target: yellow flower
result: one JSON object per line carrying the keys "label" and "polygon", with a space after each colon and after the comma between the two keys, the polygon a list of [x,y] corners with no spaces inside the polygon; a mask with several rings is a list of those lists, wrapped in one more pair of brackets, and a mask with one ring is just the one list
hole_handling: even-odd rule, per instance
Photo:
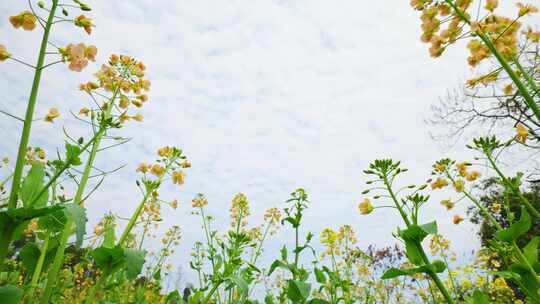
{"label": "yellow flower", "polygon": [[173,184],[177,184],[180,185],[184,184],[184,182],[186,174],[182,171],[174,171],[172,174],[172,180]]}
{"label": "yellow flower", "polygon": [[447,180],[441,177],[438,177],[435,181],[431,183],[431,187],[433,190],[437,189],[441,189],[447,186],[448,184]]}
{"label": "yellow flower", "polygon": [[453,224],[457,225],[463,221],[465,219],[459,215],[454,215],[452,219]]}
{"label": "yellow flower", "polygon": [[6,47],[5,46],[0,44],[0,61],[4,61],[12,56],[11,55],[9,52],[8,52]]}
{"label": "yellow flower", "polygon": [[9,20],[13,27],[16,28],[22,27],[24,30],[28,31],[32,31],[36,26],[37,19],[32,12],[28,11],[24,11],[19,14],[20,15],[12,16],[9,19]]}
{"label": "yellow flower", "polygon": [[188,161],[187,160],[183,162],[182,161],[181,166],[183,168],[189,168],[193,165]]}
{"label": "yellow flower", "polygon": [[176,199],[174,200],[170,203],[170,205],[173,209],[177,209],[178,205],[178,201]]}
{"label": "yellow flower", "polygon": [[480,177],[481,175],[481,173],[477,171],[473,171],[469,173],[468,173],[466,177],[467,181],[474,181]]}
{"label": "yellow flower", "polygon": [[467,174],[467,164],[466,162],[456,163],[456,167],[460,176],[465,177]]}
{"label": "yellow flower", "polygon": [[518,13],[519,17],[521,17],[529,14],[533,14],[538,12],[538,10],[536,7],[529,4],[527,4],[525,5],[521,3],[517,3],[516,5],[519,9]]}
{"label": "yellow flower", "polygon": [[202,208],[207,205],[208,205],[208,201],[207,200],[203,195],[200,194],[192,200],[192,207],[195,208]]}
{"label": "yellow flower", "polygon": [[456,192],[460,193],[464,191],[464,181],[460,179],[455,181],[454,181],[453,185]]}
{"label": "yellow flower", "polygon": [[139,114],[137,114],[133,116],[131,116],[132,119],[136,121],[141,122],[143,121],[144,117],[143,115],[138,113]]}
{"label": "yellow flower", "polygon": [[167,146],[159,149],[158,150],[157,154],[162,157],[168,157],[172,156],[173,149],[171,147]]}
{"label": "yellow flower", "polygon": [[498,0],[487,0],[485,5],[485,9],[491,11],[489,12],[493,12],[498,6]]}
{"label": "yellow flower", "polygon": [[491,207],[492,208],[490,208],[493,213],[498,214],[500,213],[502,208],[501,204],[497,202],[498,203],[494,203]]}
{"label": "yellow flower", "polygon": [[516,127],[517,134],[516,136],[516,140],[521,143],[524,144],[529,134],[529,130],[521,123],[518,123]]}
{"label": "yellow flower", "polygon": [[503,91],[505,95],[513,95],[514,89],[513,90],[513,86],[512,84],[508,84],[504,86]]}
{"label": "yellow flower", "polygon": [[44,119],[45,121],[50,122],[54,122],[52,121],[60,116],[58,109],[53,107],[54,108],[50,108],[48,113],[46,115]]}
{"label": "yellow flower", "polygon": [[368,198],[365,198],[363,201],[358,204],[358,209],[361,214],[365,215],[370,213],[375,209]]}
{"label": "yellow flower", "polygon": [[88,108],[84,107],[79,111],[79,115],[89,116],[88,115],[88,114],[90,111]]}
{"label": "yellow flower", "polygon": [[76,26],[84,28],[85,32],[90,35],[92,31],[92,27],[96,26],[92,23],[92,19],[88,18],[83,15],[81,15],[76,18],[75,17],[74,23]]}
{"label": "yellow flower", "polygon": [[151,166],[145,163],[140,163],[137,169],[135,170],[138,172],[145,173],[149,172]]}
{"label": "yellow flower", "polygon": [[434,167],[435,167],[435,171],[443,173],[446,169],[446,165],[445,164],[437,163],[436,163]]}
{"label": "yellow flower", "polygon": [[156,176],[159,177],[163,176],[163,175],[165,172],[165,168],[161,166],[158,164],[153,164],[151,168],[151,173]]}
{"label": "yellow flower", "polygon": [[447,210],[451,210],[455,205],[456,204],[449,199],[445,200],[440,201],[441,205],[445,206]]}
{"label": "yellow flower", "polygon": [[264,220],[270,223],[277,223],[280,221],[281,217],[281,213],[279,209],[277,208],[271,208],[266,211],[264,216]]}

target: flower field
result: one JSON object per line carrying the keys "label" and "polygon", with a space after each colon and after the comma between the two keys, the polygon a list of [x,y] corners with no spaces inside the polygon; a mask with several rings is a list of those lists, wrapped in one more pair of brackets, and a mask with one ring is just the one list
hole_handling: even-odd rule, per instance
{"label": "flower field", "polygon": [[[138,177],[130,184],[139,199],[124,206],[128,216],[92,206],[96,193],[116,193],[102,180],[119,178],[122,165],[108,172],[97,168],[97,161],[107,159],[104,152],[131,149],[126,130],[136,130],[146,123],[142,110],[152,106],[152,68],[135,54],[108,53],[106,62],[98,62],[99,45],[89,43],[101,20],[94,19],[91,1],[67,0],[28,1],[27,9],[3,16],[10,30],[21,36],[40,33],[36,62],[29,62],[0,39],[0,68],[6,76],[13,71],[2,66],[8,63],[20,65],[33,72],[22,115],[0,107],[1,119],[18,120],[16,151],[2,151],[0,166],[0,303],[167,303],[171,304],[294,303],[316,304],[389,303],[540,303],[540,190],[537,167],[531,165],[518,173],[506,160],[526,158],[534,164],[540,147],[540,26],[536,4],[514,2],[510,9],[501,9],[502,0],[410,0],[410,10],[418,16],[418,45],[427,44],[424,56],[437,59],[456,47],[468,52],[466,60],[473,76],[463,82],[462,102],[452,100],[435,107],[432,123],[453,126],[455,135],[479,121],[479,134],[461,148],[469,158],[456,160],[440,155],[423,180],[409,184],[407,165],[390,158],[373,159],[366,168],[358,168],[366,182],[354,190],[361,194],[351,211],[358,222],[344,223],[332,219],[322,231],[309,231],[305,223],[313,204],[306,189],[291,187],[290,193],[283,193],[283,203],[257,215],[246,193],[236,193],[217,215],[204,194],[196,194],[187,205],[169,197],[167,188],[182,192],[196,165],[180,146],[147,147],[154,151],[152,160],[124,159]],[[44,81],[46,73],[79,73],[92,70],[92,77],[81,83],[60,84],[84,95],[85,103],[67,113],[56,107],[44,108],[38,92],[58,83]],[[436,219],[425,220],[432,209],[447,210],[453,227],[462,227],[464,220],[474,223],[481,240],[480,248],[463,259],[447,238]],[[386,227],[395,245],[380,247],[363,243],[354,228],[362,226],[362,220],[384,209],[401,222],[398,227]],[[183,238],[182,222],[171,225],[159,235],[164,216],[184,207],[200,226],[198,241],[189,245],[188,260],[174,259]],[[39,145],[48,139],[30,136],[45,125],[53,125],[69,114],[85,135],[76,137],[63,127],[63,142],[55,143],[56,154]],[[171,270],[180,268],[192,274],[193,281],[177,284]],[[55,31],[69,32],[70,43],[53,40]],[[96,225],[89,225],[89,210],[100,215]],[[280,247],[268,246],[269,239],[278,237]],[[225,219],[228,224],[224,230],[215,223]],[[495,125],[507,131],[500,134],[492,131]],[[457,212],[458,206],[466,206],[466,212]],[[252,220],[255,215],[264,219],[257,223]],[[269,263],[263,256],[272,256]]]}

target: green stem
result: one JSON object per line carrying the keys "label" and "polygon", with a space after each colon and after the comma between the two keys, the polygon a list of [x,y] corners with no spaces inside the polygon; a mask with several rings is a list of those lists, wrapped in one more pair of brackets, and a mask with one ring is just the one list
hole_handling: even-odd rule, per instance
{"label": "green stem", "polygon": [[[536,117],[539,122],[540,120],[540,109],[532,97],[524,84],[508,62],[504,57],[497,49],[491,40],[485,33],[479,32],[477,34],[484,43],[493,54],[517,87],[524,99],[528,107],[532,110]],[[450,0],[445,0],[446,3],[451,6],[459,18],[471,26],[471,22],[468,16],[455,5],[454,1]]]}
{"label": "green stem", "polygon": [[221,282],[215,284],[214,285],[207,295],[202,303],[211,303],[209,302],[211,298],[221,284]]}
{"label": "green stem", "polygon": [[[399,211],[401,216],[405,223],[407,227],[412,226],[405,212],[399,202],[397,198],[387,177],[383,177],[383,181],[396,207]],[[451,304],[455,303],[451,296],[446,287],[443,283],[439,277],[437,273],[429,269],[427,273],[431,278],[442,294],[445,299],[447,303]],[[420,242],[416,242],[416,246],[421,255],[421,257],[425,265],[429,267],[431,263],[424,250]]]}
{"label": "green stem", "polygon": [[45,236],[44,242],[42,247],[40,251],[40,255],[34,270],[30,285],[30,289],[28,293],[27,299],[30,304],[33,299],[36,285],[37,286],[42,270],[44,262],[47,252],[49,244],[50,237],[50,233],[48,231]]}
{"label": "green stem", "polygon": [[[491,223],[495,227],[498,232],[504,230],[503,228],[485,207],[478,202],[471,194],[466,191],[464,191],[465,196],[470,200],[480,209],[483,214]],[[540,279],[532,266],[528,261],[519,247],[515,242],[512,242],[512,247],[517,255],[526,265],[528,270],[535,279],[540,286]]]}
{"label": "green stem", "polygon": [[120,237],[118,242],[118,246],[122,246],[127,238],[127,237],[135,225],[137,220],[138,219],[152,192],[152,190],[148,190],[135,211],[123,232]]}
{"label": "green stem", "polygon": [[540,213],[529,201],[521,192],[520,190],[513,185],[497,166],[492,156],[488,151],[483,151],[492,167],[500,177],[505,187],[509,188],[520,200],[526,207],[531,214],[538,219],[540,219]]}
{"label": "green stem", "polygon": [[[8,202],[8,209],[13,209],[17,208],[18,195],[25,161],[25,157],[32,125],[34,112],[36,104],[44,62],[48,40],[54,17],[55,12],[58,4],[58,0],[53,0],[52,4],[42,38],[37,63],[27,107],[17,155],[17,157],[10,194]],[[14,229],[4,229],[0,242],[0,271],[3,267],[4,261],[13,236]]]}
{"label": "green stem", "polygon": [[[65,248],[67,244],[68,239],[72,232],[72,228],[74,221],[72,217],[68,217],[60,238],[60,242],[56,251],[55,256],[52,267],[48,274],[47,282],[45,290],[41,300],[41,304],[47,304],[52,293],[52,290],[56,284],[57,276],[62,264],[64,258],[64,254]],[[86,164],[85,171],[86,172],[86,168],[91,168],[92,164],[89,160],[94,160],[96,151],[100,141],[106,129],[103,125],[95,135],[92,140],[87,143],[80,151],[81,154],[84,151],[92,144],[92,150],[94,155],[91,154]],[[80,203],[80,197],[78,201],[74,201],[74,203]],[[57,178],[61,172],[56,174]],[[86,175],[86,179],[89,177]],[[79,185],[79,189],[81,188]]]}

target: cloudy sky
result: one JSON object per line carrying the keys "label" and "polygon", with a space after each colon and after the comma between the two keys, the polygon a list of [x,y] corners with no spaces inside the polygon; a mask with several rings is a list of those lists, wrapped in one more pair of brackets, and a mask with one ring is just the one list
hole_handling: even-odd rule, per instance
{"label": "cloudy sky", "polygon": [[[134,182],[137,176],[134,171],[139,161],[152,161],[157,147],[175,145],[182,148],[193,164],[183,188],[167,188],[163,197],[180,199],[181,206],[176,212],[165,209],[163,228],[175,224],[183,226],[184,238],[174,262],[187,268],[188,253],[194,241],[201,238],[198,219],[190,214],[190,201],[196,193],[204,193],[210,201],[209,212],[217,217],[217,226],[223,229],[228,223],[228,204],[235,193],[244,192],[250,199],[254,223],[260,222],[265,208],[284,206],[290,192],[299,187],[307,189],[311,202],[304,229],[318,233],[324,228],[350,224],[356,229],[361,246],[394,244],[391,233],[400,222],[392,211],[380,210],[369,216],[360,216],[356,210],[366,179],[362,172],[373,158],[389,157],[401,160],[410,170],[404,183],[425,181],[434,161],[444,156],[463,158],[467,155],[462,148],[444,149],[430,138],[424,119],[430,115],[429,108],[449,89],[454,88],[470,75],[463,48],[453,48],[437,61],[429,57],[426,46],[420,42],[419,18],[406,1],[287,1],[283,0],[223,1],[136,0],[132,1],[90,1],[93,11],[88,14],[97,24],[91,37],[70,24],[59,24],[53,31],[52,40],[59,45],[82,42],[96,45],[99,50],[97,61],[81,73],[70,72],[65,65],[57,65],[45,71],[35,117],[43,117],[49,107],[58,107],[63,115],[53,124],[37,121],[34,126],[30,144],[44,146],[51,155],[62,143],[62,125],[77,134],[85,134],[84,128],[67,113],[91,104],[88,98],[77,90],[78,84],[91,79],[92,75],[111,53],[128,54],[144,61],[152,84],[149,104],[143,109],[144,124],[131,123],[120,133],[134,139],[127,145],[104,152],[97,160],[99,167],[111,169],[124,163],[126,167],[106,180],[101,191],[89,199],[90,226],[109,210],[126,217],[134,209],[140,196]],[[0,63],[0,108],[22,117],[31,83],[31,70],[12,61]],[[18,58],[34,63],[41,33],[36,31],[30,33],[12,29],[7,18],[26,8],[24,1],[3,1],[0,5],[0,41]],[[469,225],[454,226],[450,222],[450,216],[435,198],[424,212],[425,219],[435,219],[462,253],[476,246]],[[3,118],[0,122],[0,154],[14,158],[22,124]],[[266,260],[277,256],[276,248],[292,240],[290,231],[284,230],[269,243]]]}

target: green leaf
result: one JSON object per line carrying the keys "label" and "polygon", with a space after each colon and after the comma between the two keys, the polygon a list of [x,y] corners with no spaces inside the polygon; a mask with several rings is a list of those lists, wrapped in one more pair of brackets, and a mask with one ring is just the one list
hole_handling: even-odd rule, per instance
{"label": "green leaf", "polygon": [[231,276],[226,279],[228,280],[238,287],[238,289],[241,293],[243,295],[247,295],[248,291],[248,285],[245,280],[241,277],[237,275],[233,276]]}
{"label": "green leaf", "polygon": [[426,273],[430,271],[430,270],[436,273],[442,273],[446,269],[446,265],[443,261],[436,260],[431,264],[409,269],[403,269],[391,268],[386,271],[380,279],[390,279],[395,278],[401,276],[410,276],[419,273]]}
{"label": "green leaf", "polygon": [[436,221],[432,221],[434,222],[427,223],[419,226],[422,230],[428,234],[437,234],[438,232],[437,224]]}
{"label": "green leaf", "polygon": [[45,191],[38,197],[44,186],[45,170],[44,165],[36,161],[32,166],[27,175],[24,179],[21,188],[20,193],[20,197],[22,201],[25,208],[29,208],[34,206],[39,207],[43,207],[47,204],[48,198],[48,190]]}
{"label": "green leaf", "polygon": [[28,273],[33,273],[41,253],[40,249],[33,243],[27,243],[21,250],[19,254],[23,265],[27,272]]}
{"label": "green leaf", "polygon": [[404,239],[406,247],[406,255],[410,262],[418,266],[423,264],[423,261],[421,252],[418,245],[418,241],[413,240],[409,239]]}
{"label": "green leaf", "polygon": [[26,221],[36,218],[48,215],[64,208],[64,205],[58,204],[51,206],[37,209],[33,208],[19,208],[0,212],[0,223],[6,224],[5,220],[9,220],[13,221],[16,223],[20,223]]}
{"label": "green leaf", "polygon": [[275,260],[271,265],[268,272],[268,276],[270,276],[278,267],[281,268],[288,270],[290,270],[290,269],[289,265],[279,260]]}
{"label": "green leaf", "polygon": [[131,280],[136,278],[140,274],[145,261],[146,251],[142,250],[124,249],[124,251],[126,262],[126,272],[127,278]]}
{"label": "green leaf", "polygon": [[60,210],[53,212],[50,214],[40,217],[38,223],[40,228],[45,229],[48,231],[54,232],[58,232],[62,231],[67,221],[67,217],[65,211],[63,210]]}
{"label": "green leaf", "polygon": [[23,295],[23,291],[15,286],[13,285],[5,285],[0,287],[0,303],[5,304],[15,304],[19,303]]}
{"label": "green leaf", "polygon": [[75,224],[76,238],[76,244],[77,248],[80,248],[82,244],[84,236],[86,232],[86,221],[87,223],[86,209],[82,207],[77,204],[71,203],[72,204],[67,204],[65,210],[68,216],[72,218]]}
{"label": "green leaf", "polygon": [[314,272],[316,279],[316,281],[321,284],[327,283],[326,282],[326,277],[322,271],[316,267],[314,268]]}
{"label": "green leaf", "polygon": [[488,296],[479,290],[475,290],[473,293],[473,304],[490,304]]}
{"label": "green leaf", "polygon": [[103,273],[109,274],[121,268],[125,264],[126,260],[123,249],[116,247],[110,248],[102,246],[92,251],[91,254],[97,266],[105,272]]}
{"label": "green leaf", "polygon": [[531,225],[531,221],[530,217],[528,213],[524,207],[522,207],[521,212],[521,216],[518,222],[516,222],[511,225],[507,229],[500,231],[496,232],[496,237],[500,240],[507,242],[511,242],[515,240],[526,233],[530,229]]}
{"label": "green leaf", "polygon": [[313,299],[308,302],[310,304],[329,304],[331,303],[327,301],[322,299]]}
{"label": "green leaf", "polygon": [[115,246],[115,239],[116,241],[114,225],[111,223],[107,223],[104,229],[104,240],[102,245],[103,247],[112,248]]}
{"label": "green leaf", "polygon": [[72,165],[77,166],[81,164],[82,163],[79,157],[81,150],[79,146],[66,143],[65,147],[66,149],[66,162],[67,162]]}
{"label": "green leaf", "polygon": [[289,280],[288,282],[287,295],[289,299],[296,303],[305,301],[308,297],[310,293],[311,288],[310,284],[302,281],[294,280]]}
{"label": "green leaf", "polygon": [[523,253],[526,258],[531,265],[537,264],[538,260],[538,247],[540,240],[540,236],[535,236],[537,237],[532,238],[529,242],[523,249]]}

